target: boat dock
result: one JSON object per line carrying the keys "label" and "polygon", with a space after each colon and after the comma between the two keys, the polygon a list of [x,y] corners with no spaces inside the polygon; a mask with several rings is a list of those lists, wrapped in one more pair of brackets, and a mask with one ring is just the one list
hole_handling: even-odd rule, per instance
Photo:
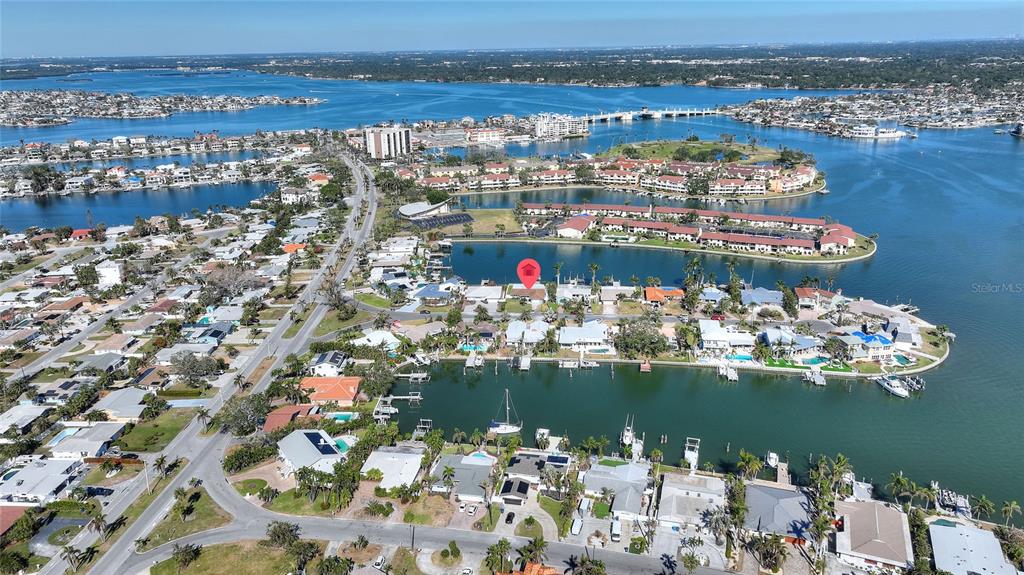
{"label": "boat dock", "polygon": [[518,369],[521,371],[529,371],[531,366],[532,359],[529,355],[519,356],[518,365]]}
{"label": "boat dock", "polygon": [[424,383],[430,381],[430,374],[426,372],[415,372],[417,373],[399,374],[395,374],[395,377],[399,379],[406,379],[410,381],[410,383]]}
{"label": "boat dock", "polygon": [[383,396],[378,399],[373,411],[372,416],[377,423],[385,423],[391,420],[391,417],[399,415],[399,409],[393,405],[393,401],[407,401],[414,405],[418,405],[422,398],[422,393],[418,391],[410,392],[406,395],[396,396],[393,395]]}
{"label": "boat dock", "polygon": [[779,461],[776,466],[776,482],[782,484],[788,485],[791,482],[790,477],[788,470],[788,462],[783,461]]}

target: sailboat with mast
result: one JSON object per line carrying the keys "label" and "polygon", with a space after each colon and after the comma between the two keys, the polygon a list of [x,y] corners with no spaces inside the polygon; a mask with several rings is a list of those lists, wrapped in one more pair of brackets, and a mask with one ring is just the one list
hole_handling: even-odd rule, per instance
{"label": "sailboat with mast", "polygon": [[[503,404],[504,408],[504,420],[500,420],[496,418],[491,421],[489,426],[488,431],[497,435],[510,435],[518,433],[522,430],[522,422],[519,418],[511,401],[509,390],[505,388]],[[501,406],[499,406],[499,416],[501,411]]]}

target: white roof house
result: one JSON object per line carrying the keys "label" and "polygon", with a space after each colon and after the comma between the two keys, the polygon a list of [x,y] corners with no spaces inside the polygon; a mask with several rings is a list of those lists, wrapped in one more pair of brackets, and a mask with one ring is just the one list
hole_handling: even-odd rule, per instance
{"label": "white roof house", "polygon": [[588,350],[600,347],[609,347],[608,326],[599,320],[593,320],[584,323],[582,326],[567,326],[560,329],[558,335],[558,341],[561,346],[571,348],[575,350]]}
{"label": "white roof house", "polygon": [[551,326],[549,323],[541,320],[535,320],[528,322],[521,320],[510,321],[506,329],[506,342],[510,344],[519,343],[527,345],[535,345],[544,339]]}
{"label": "white roof house", "polygon": [[401,341],[393,334],[389,331],[379,330],[364,331],[364,337],[351,340],[351,344],[359,346],[379,347],[383,345],[388,351],[394,351],[401,345]]}
{"label": "white roof house", "polygon": [[115,422],[97,422],[88,427],[76,428],[75,434],[67,437],[51,448],[51,455],[57,459],[74,459],[79,460],[88,457],[97,457],[104,454],[112,441],[120,437],[125,427],[125,423]]}
{"label": "white roof house", "polygon": [[7,477],[4,481],[0,482],[0,501],[6,501],[20,503],[29,503],[44,504],[57,500],[59,495],[76,475],[81,462],[76,460],[60,459],[33,459]]}
{"label": "white roof house", "polygon": [[383,476],[379,486],[385,489],[389,489],[403,485],[412,485],[418,476],[423,455],[425,451],[423,448],[408,446],[385,446],[372,451],[361,468],[361,473],[365,473],[372,469],[380,470]]}
{"label": "white roof house", "polygon": [[122,422],[137,422],[146,406],[141,403],[149,391],[134,387],[127,387],[112,392],[101,398],[94,406],[94,410],[105,412],[110,420]]}
{"label": "white roof house", "polygon": [[496,302],[501,301],[504,297],[504,286],[498,285],[493,286],[485,285],[472,285],[465,288],[464,296],[467,301],[476,303],[485,302]]}
{"label": "white roof house", "polygon": [[334,440],[323,430],[302,429],[293,431],[278,442],[280,460],[285,464],[285,471],[288,475],[301,468],[306,467],[325,472],[332,472],[335,463],[342,461],[344,457]]}
{"label": "white roof house", "polygon": [[[0,413],[0,434],[4,433],[12,427],[16,429],[19,434],[26,432],[34,421],[52,409],[52,406],[38,405],[27,403],[20,403],[13,406],[1,415]],[[0,437],[0,443],[11,443],[7,439]]]}
{"label": "white roof house", "polygon": [[936,569],[956,575],[1018,575],[1018,570],[1004,558],[999,541],[992,532],[959,523],[937,521],[928,525]]}
{"label": "white roof house", "polygon": [[736,347],[753,347],[755,343],[755,335],[739,331],[734,326],[724,326],[717,320],[702,319],[698,321],[701,336],[702,348],[708,350],[726,351]]}
{"label": "white roof house", "polygon": [[664,474],[658,508],[658,521],[671,526],[703,525],[704,514],[709,510],[725,503],[725,482],[718,477],[701,475],[677,474]]}

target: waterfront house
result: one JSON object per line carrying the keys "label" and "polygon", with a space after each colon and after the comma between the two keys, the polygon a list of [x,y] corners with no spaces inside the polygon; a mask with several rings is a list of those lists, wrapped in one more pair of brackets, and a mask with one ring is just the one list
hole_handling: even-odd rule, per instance
{"label": "waterfront house", "polygon": [[511,458],[505,470],[506,476],[510,479],[521,480],[534,485],[539,485],[545,468],[548,466],[548,453],[521,450],[515,453]]}
{"label": "waterfront house", "polygon": [[309,401],[315,404],[322,405],[326,403],[333,403],[343,407],[348,407],[353,405],[362,381],[362,377],[305,377],[300,382],[300,387],[309,393]]}
{"label": "waterfront house", "polygon": [[772,349],[780,352],[786,357],[794,359],[813,357],[818,355],[822,347],[822,342],[817,338],[796,333],[791,327],[784,325],[768,327],[757,337]]}
{"label": "waterfront house", "polygon": [[748,352],[754,347],[756,339],[754,335],[746,332],[739,331],[735,325],[723,326],[719,320],[699,319],[698,323],[701,339],[701,349],[707,353],[714,355],[723,355],[731,351]]}
{"label": "waterfront house", "polygon": [[923,339],[918,324],[908,317],[904,316],[894,316],[887,319],[885,325],[884,329],[897,350],[904,351],[919,348],[923,345]]}
{"label": "waterfront house", "polygon": [[789,543],[802,545],[806,541],[811,523],[810,514],[811,504],[805,492],[793,486],[778,484],[766,484],[758,482],[746,484],[746,502],[748,509],[743,528],[754,535],[775,534],[781,536]]}
{"label": "waterfront house", "polygon": [[577,280],[569,280],[571,282],[560,284],[556,287],[556,300],[561,303],[571,300],[579,300],[585,302],[589,302],[594,295],[589,285],[582,284]]}
{"label": "waterfront house", "polygon": [[725,481],[715,476],[691,474],[665,473],[662,478],[660,497],[658,503],[657,518],[660,524],[667,527],[684,528],[688,525],[703,527],[705,514],[716,507],[724,505],[725,499]]}
{"label": "waterfront house", "polygon": [[383,346],[388,352],[394,352],[401,344],[401,340],[389,331],[381,330],[366,330],[363,337],[354,339],[349,342],[353,345],[379,348]]}
{"label": "waterfront house", "polygon": [[928,529],[934,557],[935,566],[938,571],[955,575],[1020,575],[1014,565],[1005,558],[998,538],[990,531],[956,521],[942,519],[931,522]]}
{"label": "waterfront house", "polygon": [[817,288],[807,287],[797,287],[793,289],[798,299],[798,304],[801,308],[826,311],[833,309],[836,304],[837,293],[835,293]]}
{"label": "waterfront house", "polygon": [[741,289],[741,305],[757,307],[772,305],[781,307],[783,303],[783,295],[781,291],[768,289],[763,287],[759,287],[751,289]]}
{"label": "waterfront house", "polygon": [[912,566],[914,560],[907,516],[900,510],[877,501],[840,501],[835,504],[837,520],[835,535],[835,551],[840,560],[853,567],[870,571],[882,569],[903,572]]}
{"label": "waterfront house", "polygon": [[479,304],[496,303],[504,300],[504,287],[499,285],[488,285],[482,284],[478,285],[468,286],[465,288],[464,297],[467,304]]}
{"label": "waterfront house", "polygon": [[568,326],[560,328],[558,334],[558,342],[561,347],[570,349],[574,351],[595,351],[599,350],[603,353],[608,353],[611,347],[609,336],[609,328],[605,323],[599,320],[590,320],[579,326]]}
{"label": "waterfront house", "polygon": [[507,345],[522,345],[526,347],[531,347],[542,341],[551,328],[552,325],[542,320],[535,320],[528,322],[521,320],[511,320],[506,328],[505,335]]}
{"label": "waterfront house", "polygon": [[391,489],[403,485],[414,485],[418,477],[425,449],[421,447],[409,445],[401,445],[399,446],[386,446],[380,447],[371,452],[361,468],[360,472],[364,475],[372,469],[380,471],[382,478],[378,485],[385,489]]}
{"label": "waterfront house", "polygon": [[578,215],[570,218],[558,226],[557,231],[557,236],[561,238],[576,239],[580,239],[584,238],[589,230],[595,225],[595,218],[585,215]]}
{"label": "waterfront house", "polygon": [[[453,485],[452,490],[458,501],[482,504],[486,502],[486,493],[481,485],[489,480],[492,469],[496,462],[494,457],[481,451],[464,456],[459,454],[449,455],[442,455],[430,473],[431,477],[441,478],[444,474],[444,470],[450,467],[453,471]],[[448,490],[443,481],[439,481],[431,486],[430,490],[435,493],[446,494]]]}
{"label": "waterfront house", "polygon": [[854,361],[867,360],[865,361],[891,362],[895,347],[892,341],[884,334],[866,334],[862,331],[856,330],[847,335],[835,337],[840,343],[845,355]]}
{"label": "waterfront house", "polygon": [[592,497],[601,497],[606,489],[615,495],[610,506],[611,510],[616,519],[627,521],[640,518],[643,514],[645,498],[654,492],[650,488],[650,464],[645,462],[636,462],[630,461],[619,465],[606,465],[599,462],[592,465],[589,470],[582,472],[581,482],[584,486],[585,494]]}
{"label": "waterfront house", "polygon": [[318,471],[329,473],[333,472],[334,465],[343,460],[344,456],[335,441],[325,431],[318,429],[300,429],[292,432],[278,442],[279,458],[283,465],[281,471],[283,476],[287,477],[299,469],[308,467]]}

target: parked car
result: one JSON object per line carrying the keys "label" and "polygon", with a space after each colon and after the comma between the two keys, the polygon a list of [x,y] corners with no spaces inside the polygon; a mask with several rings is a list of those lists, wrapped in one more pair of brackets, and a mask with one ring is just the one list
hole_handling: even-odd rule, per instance
{"label": "parked car", "polygon": [[465,512],[467,507],[467,505],[465,502],[461,502],[459,505],[458,510],[460,512]]}
{"label": "parked car", "polygon": [[717,313],[711,315],[711,319],[714,320],[719,321],[723,321],[726,319],[724,315],[724,314]]}
{"label": "parked car", "polygon": [[467,514],[469,516],[474,516],[477,510],[477,506],[475,505],[471,505],[468,507]]}
{"label": "parked car", "polygon": [[511,525],[513,522],[515,518],[515,514],[514,512],[510,512],[506,515],[505,522],[506,524]]}
{"label": "parked car", "polygon": [[386,561],[384,555],[379,555],[372,564],[375,569],[382,570],[384,566]]}

